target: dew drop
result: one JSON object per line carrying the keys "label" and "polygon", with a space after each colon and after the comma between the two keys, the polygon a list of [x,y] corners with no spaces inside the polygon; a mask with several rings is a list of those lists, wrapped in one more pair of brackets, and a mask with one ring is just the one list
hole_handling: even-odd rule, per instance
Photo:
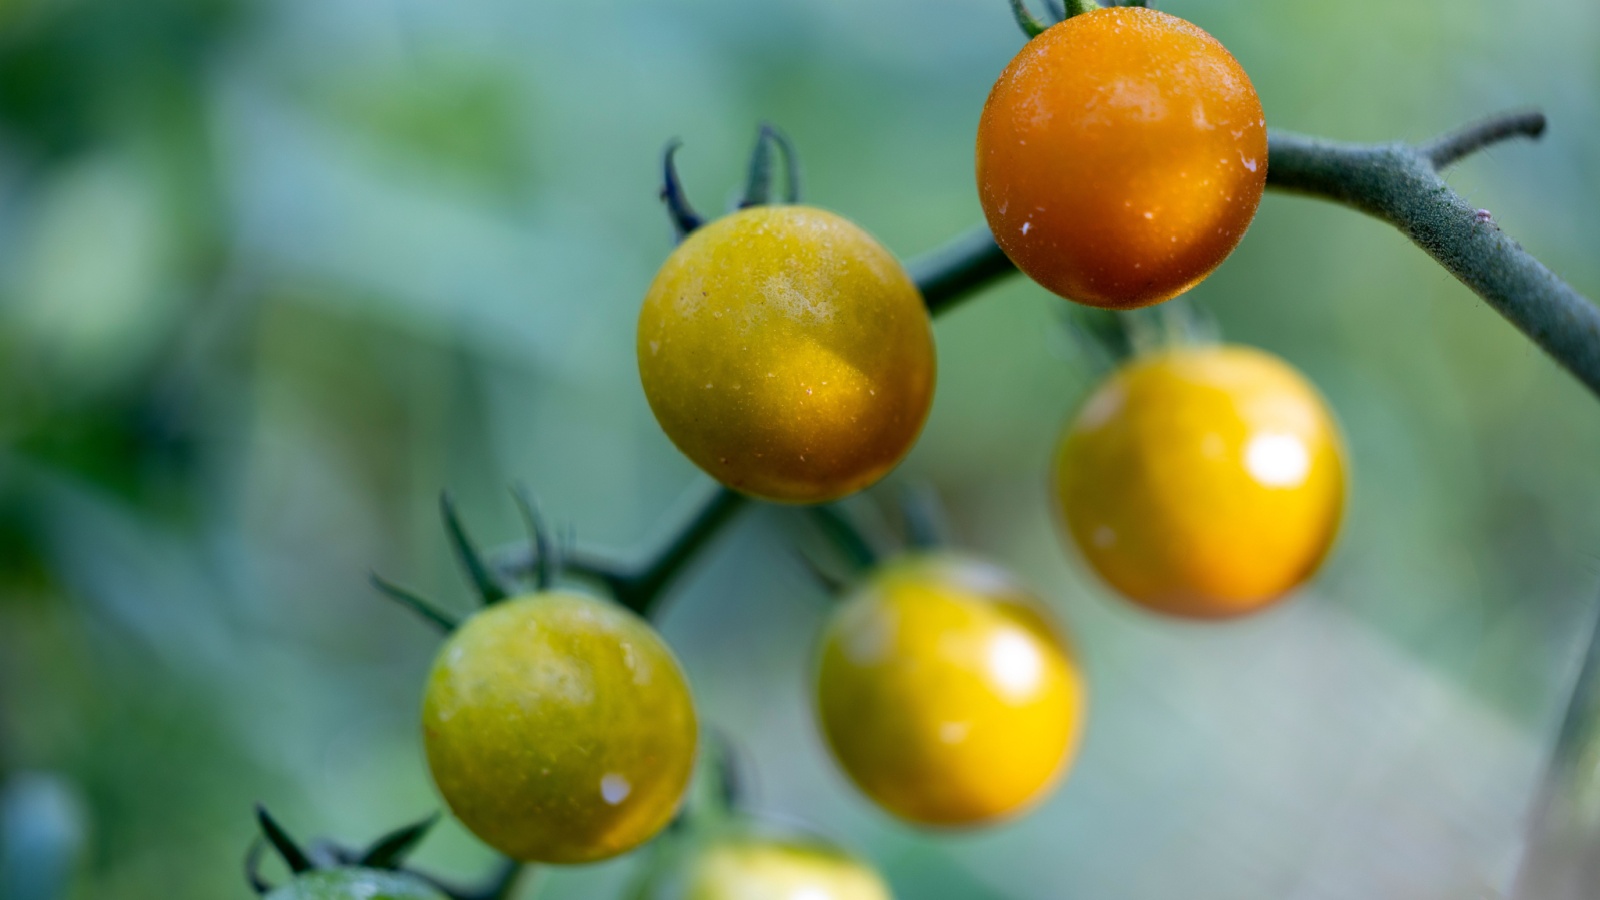
{"label": "dew drop", "polygon": [[607,774],[601,780],[600,786],[602,798],[610,805],[615,806],[624,801],[631,794],[631,784],[622,776],[618,774]]}

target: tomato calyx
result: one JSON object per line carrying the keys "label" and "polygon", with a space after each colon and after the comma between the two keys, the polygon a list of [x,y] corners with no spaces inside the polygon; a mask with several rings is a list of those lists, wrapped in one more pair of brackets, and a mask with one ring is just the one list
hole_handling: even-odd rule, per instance
{"label": "tomato calyx", "polygon": [[663,183],[659,195],[665,206],[674,229],[676,240],[680,242],[703,224],[705,220],[693,209],[688,200],[675,165],[675,155],[682,145],[682,140],[675,138],[665,146],[662,157]]}
{"label": "tomato calyx", "polygon": [[[478,594],[484,607],[494,605],[518,594],[516,586],[501,568],[492,564],[466,530],[451,494],[445,491],[440,498],[441,513],[448,538],[464,573]],[[528,531],[533,550],[533,584],[539,592],[551,588],[561,571],[562,554],[552,540],[538,504],[525,485],[516,484],[511,492]],[[460,625],[460,619],[439,609],[433,602],[410,590],[388,580],[374,572],[370,577],[372,585],[383,595],[409,609],[445,633],[453,632]]]}
{"label": "tomato calyx", "polygon": [[[813,507],[808,510],[817,529],[832,547],[838,566],[825,563],[810,552],[802,551],[798,554],[800,562],[828,595],[839,599],[868,573],[879,567],[886,559],[906,554],[938,551],[952,545],[948,513],[934,486],[923,483],[909,485],[899,490],[896,505],[898,528],[863,529],[861,519],[843,504],[831,504]],[[840,568],[848,570],[841,575]]]}
{"label": "tomato calyx", "polygon": [[1010,0],[1010,6],[1017,23],[1026,36],[1031,39],[1044,32],[1051,25],[1064,21],[1070,17],[1101,8],[1097,0],[1045,0],[1044,4],[1054,21],[1048,23],[1033,14],[1027,7],[1025,0]]}
{"label": "tomato calyx", "polygon": [[392,886],[397,884],[419,896],[441,896],[454,900],[506,900],[525,868],[520,864],[506,859],[481,885],[470,887],[451,886],[432,876],[406,867],[405,861],[439,820],[441,815],[436,812],[416,822],[399,827],[377,839],[363,849],[352,849],[328,840],[316,840],[304,845],[295,840],[260,803],[256,805],[256,817],[262,834],[252,844],[245,860],[245,878],[256,895],[266,896],[276,890],[259,872],[263,847],[270,844],[288,868],[293,881],[311,873],[319,872],[365,880],[388,872]]}
{"label": "tomato calyx", "polygon": [[801,194],[798,156],[790,140],[774,126],[764,123],[759,130],[749,165],[745,189],[738,208],[742,209],[772,203],[774,184],[774,156],[782,155],[785,169],[786,187],[783,202],[791,205],[799,203]]}
{"label": "tomato calyx", "polygon": [[[786,187],[780,202],[792,205],[801,202],[801,181],[798,155],[791,140],[772,124],[763,123],[760,127],[746,172],[745,185],[733,210],[773,204],[777,158],[781,157]],[[679,244],[707,221],[690,203],[676,167],[675,157],[683,142],[675,138],[668,143],[662,154],[663,183],[659,195],[665,206]]]}
{"label": "tomato calyx", "polygon": [[1104,6],[1096,0],[1044,0],[1044,4],[1054,21],[1049,23],[1042,20],[1029,11],[1024,0],[1010,0],[1010,6],[1018,25],[1029,39],[1037,36],[1053,24],[1061,22],[1074,16],[1110,6],[1148,7],[1146,0],[1114,0]]}
{"label": "tomato calyx", "polygon": [[1130,356],[1142,356],[1178,347],[1210,346],[1220,342],[1220,328],[1213,316],[1184,294],[1155,306],[1115,313],[1126,336]]}
{"label": "tomato calyx", "polygon": [[252,845],[246,857],[245,869],[246,879],[257,894],[264,895],[274,889],[261,875],[259,869],[264,842],[272,846],[292,874],[296,876],[319,869],[352,867],[381,871],[402,872],[404,860],[440,818],[436,812],[417,822],[403,826],[381,837],[364,850],[355,851],[323,840],[303,848],[267,810],[264,805],[256,804],[256,816],[262,835]]}

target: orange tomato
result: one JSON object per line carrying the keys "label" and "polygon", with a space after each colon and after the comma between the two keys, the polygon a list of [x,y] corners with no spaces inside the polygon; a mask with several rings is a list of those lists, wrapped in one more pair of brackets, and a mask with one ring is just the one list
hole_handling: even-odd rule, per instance
{"label": "orange tomato", "polygon": [[1136,360],[1112,375],[1092,393],[1065,431],[1055,462],[1055,489],[1068,535],[1091,567],[1122,595],[1152,610],[1188,617],[1217,618],[1250,613],[1285,595],[1312,575],[1330,548],[1340,522],[1345,490],[1344,452],[1335,420],[1314,387],[1291,366],[1264,351],[1238,346],[1173,348]]}
{"label": "orange tomato", "polygon": [[952,555],[910,556],[883,566],[835,612],[824,635],[817,685],[818,717],[836,760],[861,790],[890,812],[914,823],[945,826],[982,824],[1016,814],[1044,797],[1065,771],[1075,753],[1086,705],[1084,682],[1077,663],[1040,602],[1005,571],[988,564]]}
{"label": "orange tomato", "polygon": [[1202,281],[1232,252],[1253,218],[1265,186],[1268,135],[1259,99],[1246,73],[1222,45],[1203,30],[1177,17],[1140,7],[1114,7],[1076,15],[1048,29],[1025,45],[1001,75],[984,106],[977,137],[977,179],[982,205],[997,243],[1022,272],[1056,294],[1087,305],[1117,309],[1142,307],[1169,299]]}

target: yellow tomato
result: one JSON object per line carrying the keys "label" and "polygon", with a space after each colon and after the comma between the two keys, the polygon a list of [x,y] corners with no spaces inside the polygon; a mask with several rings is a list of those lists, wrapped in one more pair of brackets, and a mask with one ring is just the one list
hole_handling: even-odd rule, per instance
{"label": "yellow tomato", "polygon": [[832,617],[823,640],[817,691],[819,719],[830,747],[843,769],[866,794],[892,813],[912,822],[931,825],[973,825],[1011,815],[1040,799],[1057,781],[1073,757],[1085,712],[1085,688],[1076,661],[1035,597],[995,566],[949,555],[907,557],[881,567]]}
{"label": "yellow tomato", "polygon": [[1200,618],[1228,617],[1251,612],[1286,594],[1314,573],[1334,539],[1341,516],[1345,485],[1343,450],[1336,423],[1316,389],[1284,361],[1258,350],[1233,345],[1172,349],[1136,360],[1111,376],[1091,394],[1065,432],[1055,462],[1056,491],[1068,534],[1091,566],[1115,589],[1135,602],[1161,612]]}
{"label": "yellow tomato", "polygon": [[891,900],[892,895],[882,879],[869,868],[848,855],[828,845],[809,839],[763,837],[744,829],[720,829],[716,836],[692,841],[678,866],[658,874],[638,896],[644,900]]}
{"label": "yellow tomato", "polygon": [[435,782],[456,817],[485,843],[518,860],[557,863],[587,862],[622,854],[655,835],[674,815],[689,783],[697,742],[696,718],[687,682],[672,652],[642,619],[612,603],[574,593],[552,591],[499,602],[474,615],[452,634],[437,656],[424,698],[423,723],[426,752]]}
{"label": "yellow tomato", "polygon": [[641,380],[651,408],[668,437],[698,466],[734,490],[779,502],[814,503],[836,499],[870,485],[889,471],[912,447],[930,408],[935,376],[935,354],[928,317],[919,292],[895,258],[863,230],[835,214],[803,206],[758,206],[735,213],[695,230],[665,263],[646,295],[638,326],[637,349]]}

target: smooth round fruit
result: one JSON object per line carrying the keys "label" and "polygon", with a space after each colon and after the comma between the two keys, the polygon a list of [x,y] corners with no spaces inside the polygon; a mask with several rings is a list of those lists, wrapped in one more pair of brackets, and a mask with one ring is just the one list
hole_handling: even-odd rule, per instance
{"label": "smooth round fruit", "polygon": [[268,893],[263,900],[449,900],[445,894],[415,876],[397,872],[352,867],[346,868],[315,870],[296,876],[294,880]]}
{"label": "smooth round fruit", "polygon": [[1076,15],[1036,36],[1017,54],[996,83],[983,110],[977,137],[977,177],[981,202],[998,245],[1025,274],[1056,294],[1087,305],[1120,310],[1165,301],[1201,282],[1232,252],[1253,218],[1265,187],[1268,137],[1260,101],[1246,73],[1222,45],[1203,30],[1175,16],[1140,7],[1112,7]]}
{"label": "smooth round fruit", "polygon": [[912,822],[931,825],[973,825],[1014,814],[1043,797],[1064,772],[1075,751],[1085,712],[1085,690],[1078,665],[1036,598],[993,565],[948,555],[907,557],[880,567],[834,614],[824,634],[817,688],[818,712],[823,731],[840,766],[867,795],[892,813]]}
{"label": "smooth round fruit", "polygon": [[577,864],[607,858],[628,851],[656,834],[672,818],[687,788],[696,750],[697,722],[687,682],[672,653],[645,621],[615,604],[574,593],[551,591],[500,602],[472,616],[447,639],[435,662],[424,697],[423,724],[426,751],[434,781],[457,818],[484,842],[517,860]]}
{"label": "smooth round fruit", "polygon": [[791,838],[776,839],[743,832],[733,832],[693,843],[679,866],[654,878],[651,885],[637,895],[642,900],[891,900],[892,895],[882,879],[873,871],[845,853],[819,841]]}
{"label": "smooth round fruit", "polygon": [[1343,449],[1335,420],[1314,387],[1284,361],[1261,351],[1236,345],[1171,349],[1135,361],[1113,374],[1091,394],[1066,430],[1055,461],[1055,486],[1067,532],[1088,563],[1119,593],[1153,610],[1184,616],[1216,619],[1251,612],[1286,594],[1310,576],[1328,552],[1340,522],[1345,486]]}
{"label": "smooth round fruit", "polygon": [[696,229],[671,255],[648,290],[639,319],[637,349],[641,380],[652,410],[668,437],[699,467],[732,489],[766,499],[794,503],[818,503],[842,497],[878,481],[911,449],[929,410],[935,379],[935,352],[927,313],[919,291],[893,256],[858,226],[830,212],[802,206],[758,206],[735,213]]}

